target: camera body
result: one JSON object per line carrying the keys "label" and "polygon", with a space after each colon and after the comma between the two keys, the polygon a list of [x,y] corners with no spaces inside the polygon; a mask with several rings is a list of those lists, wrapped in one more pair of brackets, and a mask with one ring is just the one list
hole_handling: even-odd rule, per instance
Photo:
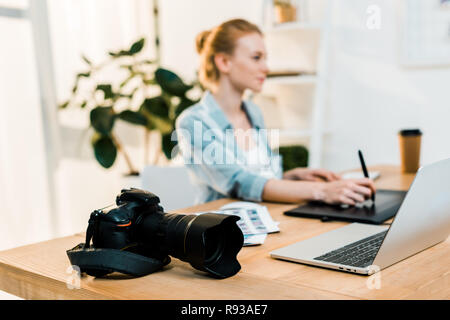
{"label": "camera body", "polygon": [[[148,274],[161,268],[171,261],[170,256],[188,262],[196,269],[207,272],[211,275],[218,278],[225,278],[235,274],[241,269],[236,257],[243,244],[243,235],[236,223],[240,218],[236,216],[208,213],[197,215],[186,215],[165,213],[157,196],[150,192],[133,188],[122,190],[116,199],[116,205],[92,211],[86,235],[86,243],[82,244],[67,252],[72,263],[79,265],[82,270],[94,276],[102,276],[115,271],[138,275]],[[142,270],[134,273],[133,266]],[[93,248],[89,245],[92,238]]]}
{"label": "camera body", "polygon": [[[149,242],[142,239],[141,224],[144,219],[150,219],[158,221],[162,220],[164,213],[163,209],[159,204],[160,200],[157,196],[150,192],[132,188],[132,189],[123,189],[116,199],[116,206],[112,206],[96,210],[91,213],[89,221],[89,225],[94,225],[92,237],[93,246],[97,248],[106,248],[124,250],[148,256],[152,256],[158,259],[166,259],[167,253],[164,254],[164,249],[160,250],[156,242],[154,247]],[[151,247],[156,248],[151,252]],[[150,232],[151,236],[154,233]],[[150,217],[151,215],[156,217]]]}

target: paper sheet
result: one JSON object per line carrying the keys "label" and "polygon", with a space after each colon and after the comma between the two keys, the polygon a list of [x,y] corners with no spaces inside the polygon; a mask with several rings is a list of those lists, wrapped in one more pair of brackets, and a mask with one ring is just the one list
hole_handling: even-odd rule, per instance
{"label": "paper sheet", "polygon": [[[232,202],[220,208],[220,210],[214,211],[207,211],[213,213],[235,215],[241,217],[237,224],[244,234],[244,246],[263,244],[268,233],[273,233],[279,231],[278,223],[273,220],[268,210],[265,206],[250,202]],[[206,212],[200,212],[196,214],[202,214]]]}

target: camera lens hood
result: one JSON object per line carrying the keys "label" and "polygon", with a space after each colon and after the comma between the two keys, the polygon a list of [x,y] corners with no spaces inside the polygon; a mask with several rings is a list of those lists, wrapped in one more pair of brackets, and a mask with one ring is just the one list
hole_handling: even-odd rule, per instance
{"label": "camera lens hood", "polygon": [[236,258],[244,243],[244,238],[241,230],[236,223],[240,218],[236,216],[211,213],[206,213],[198,216],[191,221],[184,238],[185,256],[186,260],[195,268],[209,273],[213,276],[219,278],[226,278],[234,275],[241,270],[241,266]]}

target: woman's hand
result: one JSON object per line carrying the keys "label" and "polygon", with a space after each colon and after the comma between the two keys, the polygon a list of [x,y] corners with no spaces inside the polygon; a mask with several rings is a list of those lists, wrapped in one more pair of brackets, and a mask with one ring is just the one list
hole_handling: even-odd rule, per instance
{"label": "woman's hand", "polygon": [[317,200],[332,204],[343,204],[354,205],[359,202],[363,202],[372,196],[370,195],[376,191],[375,186],[372,180],[367,178],[360,179],[352,179],[335,181],[318,184],[317,191],[314,197]]}
{"label": "woman's hand", "polygon": [[323,169],[296,168],[285,172],[283,176],[284,179],[293,180],[315,181],[319,182],[320,181],[334,181],[341,180],[341,177],[339,175],[327,170]]}

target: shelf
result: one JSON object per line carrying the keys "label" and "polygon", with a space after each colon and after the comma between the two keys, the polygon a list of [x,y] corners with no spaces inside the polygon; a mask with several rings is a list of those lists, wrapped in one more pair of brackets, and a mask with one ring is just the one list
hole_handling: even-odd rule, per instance
{"label": "shelf", "polygon": [[318,30],[322,29],[322,24],[318,23],[300,22],[287,22],[285,23],[275,24],[272,26],[264,28],[264,32],[269,32],[288,31],[292,31],[313,30]]}
{"label": "shelf", "polygon": [[[302,1],[303,10],[297,21],[275,24],[275,12],[272,0],[267,0],[262,12],[263,30],[267,36],[268,48],[273,50],[278,56],[273,55],[278,62],[271,67],[284,68],[288,69],[284,73],[279,70],[275,76],[267,77],[263,90],[258,94],[263,102],[267,104],[267,113],[272,113],[279,126],[279,144],[296,143],[304,143],[309,145],[310,164],[313,168],[321,166],[325,135],[332,134],[333,130],[326,128],[325,119],[326,112],[325,108],[328,102],[328,70],[330,38],[330,29],[332,22],[332,10],[334,6],[330,0],[326,0],[312,11],[306,7],[315,4],[315,1]],[[289,108],[294,108],[298,105],[304,109],[308,108],[305,114],[305,118],[300,118],[300,114],[289,114],[289,110],[285,110],[280,114],[276,114],[279,110],[269,107],[282,106]],[[317,9],[323,9],[322,18],[316,21],[316,15],[311,19],[311,12],[317,13]],[[296,54],[297,50],[302,50],[302,54]],[[299,69],[296,75],[295,68]],[[291,63],[296,60],[299,63]]]}

